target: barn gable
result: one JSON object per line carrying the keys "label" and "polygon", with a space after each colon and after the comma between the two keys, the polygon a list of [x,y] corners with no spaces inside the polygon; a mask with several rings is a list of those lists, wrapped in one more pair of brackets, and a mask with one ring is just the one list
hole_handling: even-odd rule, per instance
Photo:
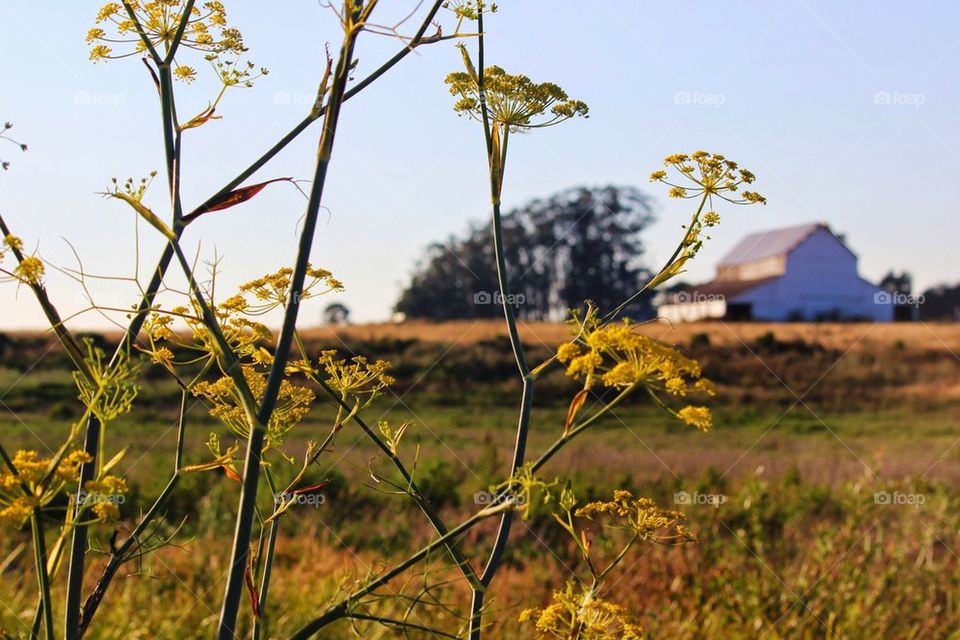
{"label": "barn gable", "polygon": [[881,290],[858,276],[857,257],[837,235],[823,222],[749,234],[718,263],[716,280],[663,298],[659,307],[660,315],[676,322],[721,317],[735,319],[755,318],[773,321],[831,319],[869,319],[887,321],[892,319],[892,307],[877,303],[876,294]]}

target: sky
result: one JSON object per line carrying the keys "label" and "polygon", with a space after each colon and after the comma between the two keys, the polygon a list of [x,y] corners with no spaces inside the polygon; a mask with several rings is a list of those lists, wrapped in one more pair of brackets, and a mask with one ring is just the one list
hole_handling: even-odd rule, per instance
{"label": "sky", "polygon": [[[724,252],[751,231],[816,221],[828,222],[860,257],[860,274],[876,282],[889,269],[908,270],[919,288],[960,280],[960,227],[954,188],[960,171],[960,36],[956,31],[960,8],[956,2],[778,0],[774,2],[504,0],[487,25],[487,60],[511,71],[558,84],[590,105],[590,117],[513,138],[503,196],[506,209],[578,185],[637,185],[655,197],[657,221],[644,235],[649,264],[669,257],[690,214],[689,203],[673,201],[647,178],[667,154],[703,149],[724,154],[757,174],[756,189],[768,197],[768,206],[720,208],[722,223],[683,279],[707,280]],[[91,64],[84,38],[101,3],[72,0],[0,3],[0,120],[14,122],[10,135],[30,146],[28,153],[0,143],[0,156],[13,164],[0,178],[0,211],[18,237],[52,265],[87,273],[85,287],[50,265],[46,282],[52,299],[77,329],[109,328],[109,318],[94,311],[71,317],[94,302],[122,310],[137,302],[136,276],[144,282],[164,241],[151,227],[137,226],[132,210],[100,196],[114,178],[141,177],[164,166],[159,111],[152,82],[137,58]],[[443,78],[463,65],[453,41],[423,46],[344,106],[312,259],[335,273],[347,290],[303,306],[302,325],[317,324],[326,303],[343,302],[358,322],[385,320],[425,247],[490,216],[482,131],[478,124],[455,115]],[[231,23],[243,31],[251,60],[271,70],[250,89],[232,91],[217,110],[223,118],[183,134],[183,194],[188,208],[215,192],[306,115],[321,73],[327,43],[336,52],[341,36],[335,16],[315,0],[225,0]],[[189,227],[184,247],[202,262],[219,264],[218,292],[293,262],[305,199],[291,185],[279,182],[242,206],[209,215]],[[311,177],[320,127],[314,126],[254,178]],[[44,326],[43,319],[28,289],[0,283],[0,331]],[[356,78],[366,75],[402,46],[395,38],[364,33],[358,44]],[[203,110],[215,87],[202,79],[177,88],[180,117]],[[383,0],[379,20],[388,25],[418,6],[415,0]],[[159,213],[168,211],[161,179],[144,200]],[[449,34],[454,24],[447,13],[440,19]],[[172,277],[170,286],[183,289],[182,278]]]}

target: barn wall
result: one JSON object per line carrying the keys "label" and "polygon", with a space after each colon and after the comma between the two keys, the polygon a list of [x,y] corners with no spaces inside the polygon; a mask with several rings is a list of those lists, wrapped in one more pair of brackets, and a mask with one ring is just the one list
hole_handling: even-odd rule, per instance
{"label": "barn wall", "polygon": [[857,259],[842,242],[826,229],[819,229],[788,255],[786,273],[781,277],[734,298],[730,302],[748,302],[753,304],[754,318],[775,321],[804,319],[812,320],[837,314],[843,318],[866,318],[882,321],[892,321],[893,307],[887,304],[876,304],[875,295],[880,289],[861,279],[857,272]]}

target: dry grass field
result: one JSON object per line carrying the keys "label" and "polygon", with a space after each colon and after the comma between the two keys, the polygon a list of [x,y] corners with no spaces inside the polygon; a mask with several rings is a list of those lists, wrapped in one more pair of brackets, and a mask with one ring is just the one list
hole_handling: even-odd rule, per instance
{"label": "dry grass field", "polygon": [[[960,351],[960,323],[773,323],[751,322],[745,323],[701,322],[673,325],[660,320],[639,325],[637,329],[641,333],[679,344],[688,344],[694,335],[706,334],[714,345],[730,345],[740,342],[751,343],[761,336],[771,332],[784,341],[800,340],[829,348],[866,350],[880,346],[886,347],[900,340],[910,349]],[[337,336],[352,340],[397,339],[414,339],[429,342],[468,344],[507,335],[502,320],[453,321],[437,323],[418,320],[401,322],[318,327],[306,330],[305,335],[311,338],[329,340]],[[555,345],[565,340],[569,329],[562,323],[540,322],[520,322],[521,337],[525,342]]]}
{"label": "dry grass field", "polygon": [[[718,382],[715,430],[706,434],[685,428],[641,399],[616,408],[590,438],[572,442],[543,472],[571,477],[585,497],[605,495],[614,488],[627,488],[683,510],[701,542],[683,550],[654,549],[640,557],[614,583],[610,594],[640,616],[652,639],[958,638],[960,608],[955,597],[960,578],[960,491],[960,326],[943,324],[730,324],[717,322],[674,326],[649,322],[638,330],[683,347],[703,363],[705,373]],[[511,454],[516,392],[515,371],[500,321],[433,323],[418,322],[314,328],[305,333],[310,350],[333,347],[392,361],[398,384],[369,410],[371,418],[411,419],[420,450],[419,478],[452,521],[476,509],[474,496],[498,478]],[[377,453],[360,433],[344,430],[325,475],[333,480],[326,503],[282,532],[272,632],[279,638],[302,622],[301,612],[323,606],[344,580],[361,579],[374,561],[428,540],[432,532],[407,502],[371,489],[368,466]],[[177,543],[118,581],[92,638],[210,638],[222,585],[211,580],[228,559],[218,542],[228,530],[239,487],[222,475],[193,474],[178,488],[165,519],[170,532],[182,521]],[[0,359],[0,428],[10,449],[56,442],[73,417],[76,393],[63,359],[45,336],[9,335]],[[491,590],[495,638],[526,638],[516,623],[520,608],[546,603],[568,577],[573,558],[551,518],[537,513],[516,532],[517,543]],[[129,449],[121,470],[131,483],[131,501],[124,515],[128,524],[164,485],[174,441],[169,404],[177,389],[160,375],[143,379],[140,419],[114,425]],[[18,637],[35,606],[25,537],[9,536],[0,541],[4,607],[0,609],[0,636]],[[557,370],[539,384],[529,447],[532,456],[547,447],[561,429],[574,386]],[[536,358],[546,358],[568,333],[561,324],[523,323],[520,332]],[[200,403],[190,410],[186,449],[199,463],[214,422]],[[294,449],[327,429],[328,413],[318,407],[290,442]],[[675,503],[677,492],[725,496],[720,506]],[[876,495],[922,496],[922,505],[878,504]],[[482,528],[467,539],[478,560],[486,553]],[[404,638],[388,630],[363,627],[361,638]],[[436,619],[454,634],[461,622],[451,613]],[[159,609],[143,597],[160,592],[168,606]],[[323,638],[355,638],[346,625]],[[446,576],[437,557],[431,580]]]}

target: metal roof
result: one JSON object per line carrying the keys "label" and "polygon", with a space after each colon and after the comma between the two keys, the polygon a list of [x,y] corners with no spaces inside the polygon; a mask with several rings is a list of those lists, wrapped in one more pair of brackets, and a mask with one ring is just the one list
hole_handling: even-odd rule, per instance
{"label": "metal roof", "polygon": [[825,223],[812,223],[803,225],[776,229],[749,234],[731,249],[719,262],[718,267],[724,267],[742,264],[773,257],[782,256],[788,254],[816,231],[822,228],[829,230]]}

